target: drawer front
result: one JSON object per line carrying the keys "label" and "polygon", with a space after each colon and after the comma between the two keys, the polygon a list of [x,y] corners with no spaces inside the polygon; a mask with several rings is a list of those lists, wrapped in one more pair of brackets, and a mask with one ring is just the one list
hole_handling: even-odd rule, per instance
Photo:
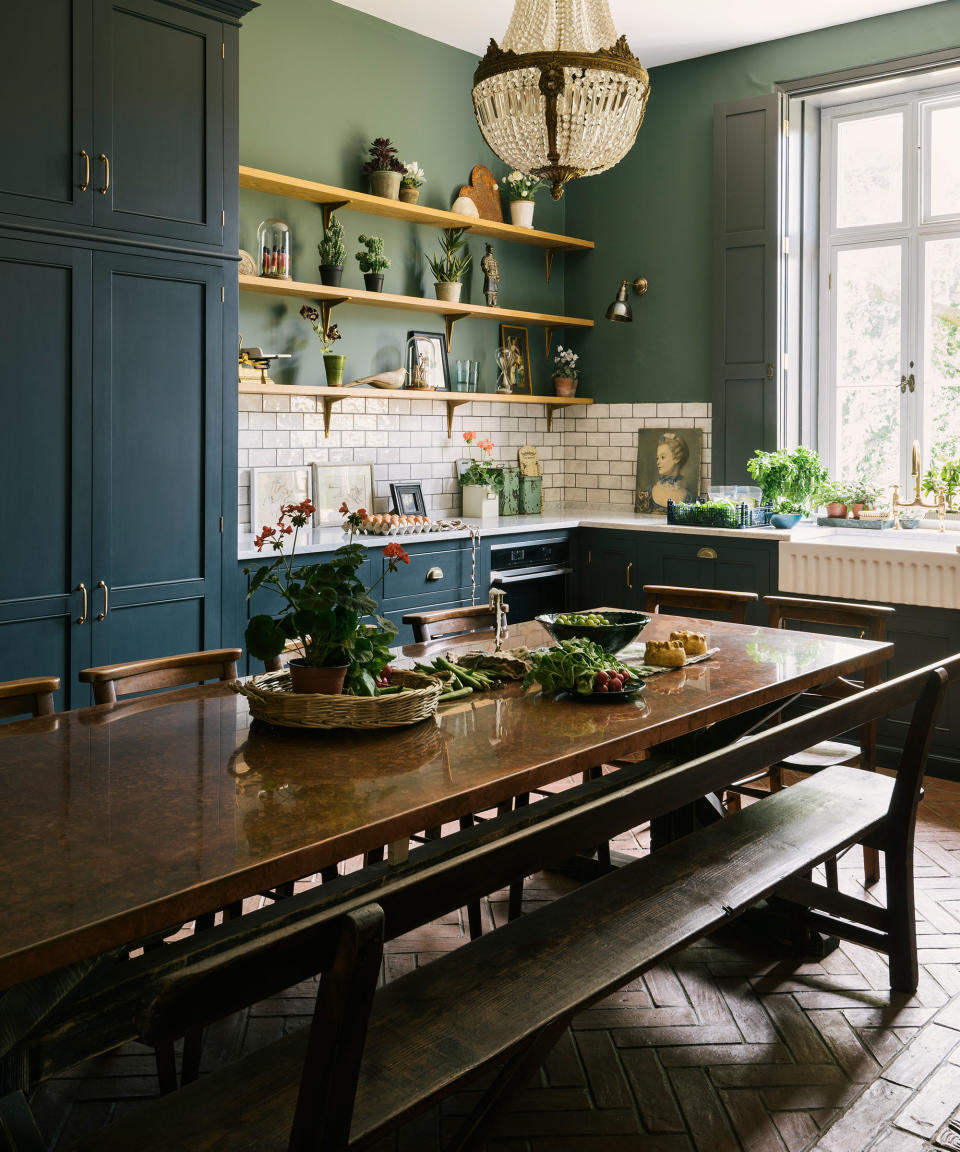
{"label": "drawer front", "polygon": [[450,592],[465,586],[470,587],[470,550],[461,548],[410,551],[410,565],[401,563],[395,572],[389,572],[386,562],[381,559],[385,572],[382,588],[382,599],[387,602],[399,597],[421,597]]}

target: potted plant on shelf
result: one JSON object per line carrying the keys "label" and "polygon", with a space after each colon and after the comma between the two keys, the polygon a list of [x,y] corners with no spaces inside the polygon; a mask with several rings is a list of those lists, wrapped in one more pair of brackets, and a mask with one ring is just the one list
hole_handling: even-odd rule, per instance
{"label": "potted plant on shelf", "polygon": [[336,354],[331,351],[334,344],[342,338],[338,325],[333,324],[324,332],[321,323],[321,317],[319,311],[308,305],[303,305],[299,314],[310,323],[321,342],[321,349],[323,356],[325,373],[328,387],[342,387],[345,365],[345,354]]}
{"label": "potted plant on shelf", "polygon": [[340,286],[345,258],[344,232],[343,227],[335,215],[331,215],[329,225],[325,228],[322,241],[317,245],[320,259],[319,271],[322,284],[326,286]]}
{"label": "potted plant on shelf", "polygon": [[514,170],[505,177],[504,183],[510,202],[511,222],[516,226],[529,228],[533,227],[534,197],[536,192],[544,183],[536,177]]}
{"label": "potted plant on shelf", "polygon": [[947,511],[956,511],[955,505],[958,493],[960,493],[960,459],[952,460],[942,457],[935,457],[922,481],[923,492],[928,495],[943,493]]}
{"label": "potted plant on shelf", "polygon": [[808,513],[816,495],[827,478],[827,470],[817,453],[801,445],[792,450],[780,449],[773,452],[757,451],[746,467],[762,489],[764,502],[774,507],[771,523],[776,527],[784,528],[791,527],[804,515]]}
{"label": "potted plant on shelf", "polygon": [[460,280],[470,265],[472,257],[466,249],[465,229],[448,229],[440,232],[441,257],[424,255],[435,276],[435,290],[437,299],[449,302],[459,302],[462,288]]}
{"label": "potted plant on shelf", "polygon": [[570,349],[566,350],[558,345],[554,358],[553,381],[556,396],[571,397],[575,395],[577,387],[579,370],[577,366],[579,356]]}
{"label": "potted plant on shelf", "polygon": [[831,518],[845,518],[847,514],[847,504],[850,494],[850,485],[846,482],[827,479],[818,490],[816,498],[818,505],[825,507],[827,516]]}
{"label": "potted plant on shelf", "polygon": [[404,165],[405,170],[400,183],[399,199],[403,202],[412,204],[417,202],[420,189],[425,182],[424,170],[414,160]]}
{"label": "potted plant on shelf", "polygon": [[383,290],[383,272],[390,267],[391,260],[383,255],[383,246],[384,242],[382,238],[361,234],[358,238],[359,242],[364,245],[364,250],[356,253],[355,257],[364,275],[365,288],[369,291],[378,292]]}
{"label": "potted plant on shelf", "polygon": [[[278,594],[283,604],[277,618],[263,613],[251,618],[244,634],[249,654],[263,661],[280,655],[289,641],[295,641],[303,655],[288,663],[293,691],[335,695],[343,693],[368,696],[377,694],[376,682],[391,660],[389,648],[397,632],[392,622],[376,614],[377,605],[370,594],[382,578],[367,590],[357,574],[368,555],[366,548],[353,543],[353,530],[367,518],[365,509],[350,514],[345,503],[341,507],[350,532],[349,543],[337,549],[328,562],[294,567],[298,531],[307,525],[315,510],[310,500],[282,506],[277,526],[264,526],[254,542],[260,552],[267,542],[279,554],[269,565],[244,571],[251,577],[247,599],[264,587]],[[396,571],[399,563],[409,563],[409,556],[397,542],[390,542],[383,551],[384,573]],[[290,552],[284,553],[284,540],[292,535]]]}
{"label": "potted plant on shelf", "polygon": [[859,519],[862,511],[875,508],[881,496],[881,489],[862,477],[858,477],[851,489],[848,500],[848,518]]}
{"label": "potted plant on shelf", "polygon": [[466,468],[462,468],[459,474],[462,496],[462,514],[466,517],[485,519],[497,517],[498,511],[498,495],[503,483],[503,473],[491,461],[494,444],[488,439],[479,440],[475,431],[465,431],[462,438],[471,450],[475,445],[480,451],[480,458],[471,460]]}
{"label": "potted plant on shelf", "polygon": [[369,148],[370,158],[363,167],[364,174],[369,177],[371,194],[394,200],[398,199],[402,178],[406,171],[405,166],[398,156],[396,149],[388,138],[375,138]]}

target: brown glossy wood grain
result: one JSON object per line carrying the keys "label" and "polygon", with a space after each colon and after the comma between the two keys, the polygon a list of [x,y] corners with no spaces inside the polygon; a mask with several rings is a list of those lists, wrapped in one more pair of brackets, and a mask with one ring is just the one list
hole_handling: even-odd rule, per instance
{"label": "brown glossy wood grain", "polygon": [[[890,644],[665,616],[653,618],[644,636],[663,640],[674,628],[695,626],[720,653],[708,662],[652,678],[637,701],[597,704],[552,699],[517,685],[451,703],[432,721],[381,733],[295,732],[251,724],[245,700],[224,684],[203,685],[62,714],[54,731],[40,718],[0,726],[0,883],[5,894],[5,929],[0,944],[1,988],[248,895],[538,787],[803,690],[834,676],[861,670],[890,658]],[[541,626],[529,622],[511,628],[511,643],[535,646],[550,642]],[[415,659],[422,649],[411,645],[404,654]]]}

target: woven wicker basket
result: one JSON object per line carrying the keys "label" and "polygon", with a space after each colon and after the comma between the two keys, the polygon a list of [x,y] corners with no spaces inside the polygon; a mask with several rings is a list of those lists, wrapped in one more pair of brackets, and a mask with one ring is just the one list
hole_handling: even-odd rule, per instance
{"label": "woven wicker basket", "polygon": [[412,671],[396,670],[391,674],[391,683],[410,690],[376,697],[298,693],[292,692],[289,672],[283,671],[255,677],[247,682],[233,681],[233,689],[247,698],[251,715],[268,723],[285,727],[325,729],[337,728],[372,729],[410,725],[435,713],[443,685],[439,679]]}

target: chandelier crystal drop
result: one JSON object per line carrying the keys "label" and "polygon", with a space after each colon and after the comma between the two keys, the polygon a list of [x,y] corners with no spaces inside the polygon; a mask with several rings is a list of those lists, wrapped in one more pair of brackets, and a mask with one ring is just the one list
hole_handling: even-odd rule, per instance
{"label": "chandelier crystal drop", "polygon": [[493,38],[474,75],[473,101],[479,127],[489,147],[509,166],[549,182],[553,199],[560,199],[566,182],[576,177],[596,175],[616,165],[632,147],[641,124],[650,90],[649,76],[622,37],[617,38],[607,0],[517,0],[501,46]]}

